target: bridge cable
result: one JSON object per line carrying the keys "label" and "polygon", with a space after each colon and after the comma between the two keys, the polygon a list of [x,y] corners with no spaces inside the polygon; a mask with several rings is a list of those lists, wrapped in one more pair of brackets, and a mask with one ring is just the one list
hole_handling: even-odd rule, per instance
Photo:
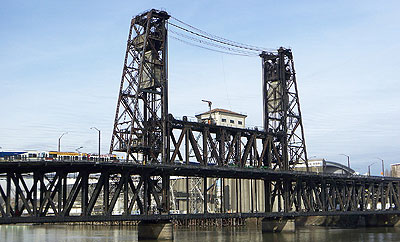
{"label": "bridge cable", "polygon": [[256,51],[262,51],[259,49],[251,48],[243,46],[237,45],[238,44],[233,44],[216,39],[211,38],[202,34],[197,33],[190,30],[184,28],[180,26],[169,22],[169,24],[173,26],[189,33],[206,39],[223,44],[231,46],[238,48],[247,49],[247,50]]}
{"label": "bridge cable", "polygon": [[187,35],[173,30],[169,30],[169,32],[180,37],[182,37],[186,39],[210,46],[222,49],[233,52],[240,53],[240,54],[254,56],[259,54],[254,52],[242,50],[230,47],[225,46],[211,42],[207,41],[203,39],[198,38]]}
{"label": "bridge cable", "polygon": [[[208,33],[202,30],[184,22],[176,18],[171,16],[171,20],[172,19],[196,31],[200,33],[200,34],[196,33],[180,26],[179,27],[183,30],[199,36],[204,38],[208,38],[209,36],[209,39],[223,44],[234,46],[238,48],[242,48],[260,52],[264,51],[269,52],[276,52],[276,50],[269,48],[260,47],[246,44],[234,41]],[[175,27],[177,27],[177,25],[169,22],[169,24]]]}
{"label": "bridge cable", "polygon": [[210,48],[204,46],[198,45],[188,41],[186,41],[177,37],[173,36],[170,35],[169,37],[173,39],[177,40],[183,43],[193,46],[208,50],[225,54],[235,55],[240,56],[254,57],[255,56],[253,53],[253,55],[237,53],[224,51],[219,50]]}

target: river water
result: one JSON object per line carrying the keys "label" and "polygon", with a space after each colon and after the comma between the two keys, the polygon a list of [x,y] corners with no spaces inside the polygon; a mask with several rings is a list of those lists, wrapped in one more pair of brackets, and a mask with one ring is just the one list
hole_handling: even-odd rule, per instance
{"label": "river water", "polygon": [[[338,242],[343,241],[347,242],[362,241],[366,242],[373,241],[400,241],[400,228],[370,228],[348,229],[339,229],[319,227],[309,227],[297,228],[296,233],[271,233],[263,234],[260,229],[241,227],[225,228],[209,228],[205,229],[185,228],[176,228],[174,233],[175,241],[188,241],[192,242],[197,241],[207,242],[244,241],[252,241],[259,242],[263,241],[286,242],[303,241],[318,242],[325,241]],[[93,241],[137,241],[137,231],[135,227],[123,226],[103,226],[99,225],[95,226],[85,225],[0,225],[0,241],[5,242],[18,241],[31,242],[38,241],[42,242],[63,241],[82,241],[86,242]]]}

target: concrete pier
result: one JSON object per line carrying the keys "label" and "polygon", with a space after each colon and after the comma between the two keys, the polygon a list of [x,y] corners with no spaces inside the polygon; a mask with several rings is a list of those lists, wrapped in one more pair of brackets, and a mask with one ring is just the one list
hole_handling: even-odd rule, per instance
{"label": "concrete pier", "polygon": [[279,218],[264,218],[262,221],[262,233],[279,232],[295,232],[295,219]]}
{"label": "concrete pier", "polygon": [[378,214],[376,215],[369,215],[365,216],[365,225],[368,227],[388,227],[399,226],[400,217],[396,215]]}
{"label": "concrete pier", "polygon": [[312,216],[296,217],[296,226],[323,226],[332,227],[347,228],[370,227],[387,227],[400,226],[400,216],[396,215],[384,214],[373,214],[369,215],[351,215],[329,216]]}
{"label": "concrete pier", "polygon": [[365,227],[365,221],[363,216],[355,215],[342,215],[340,216],[311,216],[297,217],[296,220],[296,225],[299,226],[325,226],[329,227],[348,228]]}
{"label": "concrete pier", "polygon": [[138,225],[138,240],[173,240],[173,224],[169,221],[141,221]]}

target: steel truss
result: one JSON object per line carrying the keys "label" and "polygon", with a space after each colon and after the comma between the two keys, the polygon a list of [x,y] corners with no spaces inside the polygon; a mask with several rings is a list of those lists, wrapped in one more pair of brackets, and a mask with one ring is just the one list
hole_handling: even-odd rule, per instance
{"label": "steel truss", "polygon": [[[292,168],[299,163],[308,163],[292,53],[287,49],[280,48],[277,53],[263,53],[264,130],[241,129],[178,120],[168,113],[167,44],[167,21],[169,16],[165,11],[151,10],[133,18],[131,22],[116,112],[110,151],[124,152],[127,156],[124,163],[68,162],[59,161],[15,162],[0,162],[0,223],[39,222],[110,221],[171,219],[270,217],[281,216],[396,214],[400,214],[400,179],[296,172]],[[215,210],[210,208],[213,190],[207,181],[211,178],[222,178],[223,184],[235,184],[235,205],[229,214],[223,201]],[[192,183],[190,189],[187,181],[187,214],[170,214],[171,204],[177,205],[171,187],[170,176],[188,177]],[[247,212],[242,210],[242,203],[250,204]],[[241,186],[242,181],[249,181],[250,187]],[[221,190],[220,197],[230,196]]]}
{"label": "steel truss", "polygon": [[[0,163],[0,223],[37,222],[110,221],[176,218],[212,218],[239,217],[243,216],[248,217],[270,216],[279,214],[283,216],[333,215],[342,214],[400,214],[400,178],[390,178],[336,175],[332,174],[320,174],[266,169],[212,166],[208,165],[180,165],[172,164],[144,165],[128,163],[117,164],[113,163],[71,162],[6,162]],[[191,210],[188,214],[174,214],[164,213],[162,187],[166,182],[161,180],[164,175],[194,178],[198,177],[205,178],[203,182],[203,210]],[[237,187],[237,192],[243,202],[248,201],[251,206],[249,211],[243,211],[238,203],[232,214],[227,214],[225,209],[209,210],[211,192],[207,185],[207,178],[218,177],[228,180],[249,180],[263,184],[263,189],[256,191],[256,186],[252,186],[251,196],[243,196],[243,192],[250,192],[245,188]],[[263,205],[254,203],[260,197],[264,200]],[[122,205],[118,209],[116,203]]]}
{"label": "steel truss", "polygon": [[[307,158],[292,55],[290,50],[280,48],[277,53],[263,53],[261,56],[263,60],[264,108],[264,131],[244,129],[238,129],[176,120],[168,113],[167,22],[170,16],[165,12],[154,9],[132,18],[128,39],[111,144],[110,152],[124,152],[126,156],[126,161],[138,164],[153,164],[194,163],[202,165],[267,168],[277,170],[290,170],[298,163],[307,163]],[[169,176],[164,175],[161,183],[162,187],[162,212],[168,212],[170,208],[169,204],[171,192]],[[196,198],[191,203],[194,210],[198,211]],[[285,187],[285,202],[287,199],[289,187]],[[198,192],[201,199],[206,202],[207,197]],[[201,191],[200,187],[192,186],[194,190]],[[205,187],[207,179],[203,177],[203,182]],[[209,210],[204,204],[203,211]]]}
{"label": "steel truss", "polygon": [[166,119],[168,112],[167,65],[167,31],[166,27],[169,16],[165,11],[153,10],[134,17],[131,21],[118,100],[111,143],[110,152],[117,151],[126,153],[126,159],[144,163],[158,163],[165,159],[168,144],[166,143],[168,135]]}
{"label": "steel truss", "polygon": [[278,139],[274,141],[274,145],[279,152],[279,155],[282,162],[279,168],[283,170],[293,169],[296,164],[303,163],[308,167],[306,147],[299,100],[297,86],[293,57],[292,53],[290,49],[285,49],[281,47],[277,53],[267,53],[263,52],[260,56],[262,58],[263,70],[263,102],[264,110],[263,114],[264,120],[264,129],[269,132],[273,133]]}
{"label": "steel truss", "polygon": [[223,126],[210,125],[196,122],[190,122],[185,119],[183,121],[174,119],[171,115],[169,120],[171,129],[170,130],[171,147],[169,160],[172,162],[185,164],[196,163],[203,165],[250,167],[277,169],[282,162],[279,157],[278,150],[275,149],[274,144],[275,137],[263,131],[227,127]]}

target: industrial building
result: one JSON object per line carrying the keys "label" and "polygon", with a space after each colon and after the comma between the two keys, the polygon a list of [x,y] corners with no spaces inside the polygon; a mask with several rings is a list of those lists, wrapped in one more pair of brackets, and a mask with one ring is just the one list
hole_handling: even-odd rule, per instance
{"label": "industrial building", "polygon": [[391,164],[390,176],[391,175],[393,177],[400,177],[400,163],[394,163],[396,164]]}
{"label": "industrial building", "polygon": [[230,127],[241,128],[245,128],[245,120],[247,116],[243,114],[237,113],[229,110],[217,108],[203,113],[201,113],[196,115],[196,119],[197,118],[199,122],[207,123],[211,123],[217,125]]}

